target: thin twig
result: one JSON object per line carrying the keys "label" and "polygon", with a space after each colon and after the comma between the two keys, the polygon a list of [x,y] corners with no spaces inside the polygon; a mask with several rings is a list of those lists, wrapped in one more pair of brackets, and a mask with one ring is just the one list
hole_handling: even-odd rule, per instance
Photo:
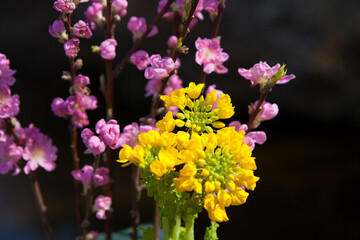
{"label": "thin twig", "polygon": [[131,175],[132,183],[132,192],[131,197],[132,201],[131,208],[132,228],[132,240],[137,240],[137,228],[140,222],[139,203],[141,196],[142,186],[139,181],[140,177],[140,168],[134,165],[132,165],[132,177]]}
{"label": "thin twig", "polygon": [[44,202],[39,183],[36,176],[35,172],[29,172],[29,177],[32,189],[33,192],[36,200],[41,218],[42,224],[43,226],[48,240],[52,240],[54,239],[52,231],[51,225],[47,216],[47,208]]}

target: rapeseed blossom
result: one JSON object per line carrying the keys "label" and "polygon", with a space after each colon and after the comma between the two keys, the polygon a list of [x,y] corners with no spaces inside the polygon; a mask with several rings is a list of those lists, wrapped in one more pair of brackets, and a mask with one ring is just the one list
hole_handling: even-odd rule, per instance
{"label": "rapeseed blossom", "polygon": [[[222,93],[218,98],[216,90],[211,91],[205,98],[201,95],[203,84],[190,83],[188,87],[173,91],[169,96],[165,95],[160,96],[165,103],[166,108],[177,107],[180,111],[175,117],[169,112],[160,120],[156,124],[157,129],[142,133],[138,135],[139,145],[132,147],[125,144],[119,153],[119,162],[126,166],[132,163],[140,167],[141,171],[142,182],[146,187],[150,196],[154,196],[155,200],[159,202],[160,209],[164,210],[161,214],[166,217],[175,216],[179,211],[187,214],[195,214],[201,211],[202,207],[207,211],[210,219],[217,222],[229,221],[225,208],[231,205],[239,205],[245,203],[248,195],[245,189],[254,190],[259,179],[253,172],[256,168],[255,159],[252,155],[251,148],[245,142],[245,131],[236,131],[235,127],[226,127],[219,119],[228,119],[235,113],[229,95]],[[213,104],[217,100],[217,108],[213,109]]]}

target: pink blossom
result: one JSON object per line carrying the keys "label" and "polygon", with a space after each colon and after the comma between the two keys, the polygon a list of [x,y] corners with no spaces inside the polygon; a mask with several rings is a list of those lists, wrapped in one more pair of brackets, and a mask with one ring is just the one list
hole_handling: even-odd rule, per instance
{"label": "pink blossom", "polygon": [[73,29],[74,35],[81,38],[84,38],[88,39],[92,37],[92,33],[88,25],[88,24],[81,20],[80,20],[74,25]]}
{"label": "pink blossom", "polygon": [[93,176],[94,184],[97,186],[102,186],[108,184],[110,180],[109,171],[109,169],[104,167],[97,168]]}
{"label": "pink blossom", "polygon": [[171,48],[176,48],[177,46],[178,39],[177,36],[173,35],[171,36],[170,36],[167,42],[167,45]]}
{"label": "pink blossom", "polygon": [[195,60],[199,65],[203,65],[203,71],[208,74],[212,73],[214,71],[219,74],[223,74],[227,73],[228,69],[222,65],[228,58],[230,56],[226,53],[223,53],[222,50],[223,50],[220,46],[220,41],[218,38],[208,39],[202,39],[198,38],[195,43],[197,50]]}
{"label": "pink blossom", "polygon": [[145,87],[145,92],[146,90],[145,97],[153,96],[153,98],[156,98],[158,96],[162,83],[161,79],[155,78],[151,78],[153,79],[149,79]]}
{"label": "pink blossom", "polygon": [[80,85],[88,85],[90,84],[90,80],[89,77],[85,76],[81,74],[78,74],[75,79],[75,84]]}
{"label": "pink blossom", "polygon": [[97,136],[95,136],[93,132],[90,129],[86,128],[82,131],[81,135],[83,142],[87,147],[88,149],[84,152],[87,154],[91,153],[94,155],[98,155],[103,152],[104,152],[106,147],[104,142]]}
{"label": "pink blossom", "polygon": [[[142,17],[136,18],[138,17],[132,16],[129,20],[127,24],[127,26],[128,30],[132,32],[133,36],[133,40],[135,41],[140,38],[146,31],[147,30],[146,19]],[[157,34],[158,32],[158,30],[156,26],[154,26],[147,36],[147,37],[151,37]]]}
{"label": "pink blossom", "polygon": [[8,60],[5,54],[0,53],[0,85],[4,84],[10,86],[14,84],[16,80],[15,79],[13,76],[14,75],[16,71],[9,68],[10,63],[9,58]]}
{"label": "pink blossom", "polygon": [[77,38],[73,38],[71,39],[65,43],[64,42],[64,46],[65,54],[70,57],[76,57],[80,49],[79,50],[79,46],[80,40]]}
{"label": "pink blossom", "polygon": [[65,28],[64,23],[60,20],[56,20],[52,23],[53,24],[49,26],[48,30],[51,36],[55,37],[56,38],[60,38],[65,32]]}
{"label": "pink blossom", "polygon": [[[250,147],[252,152],[255,146],[255,143],[259,144],[263,144],[266,141],[267,137],[266,138],[266,133],[262,131],[253,131],[246,133],[244,142]],[[235,130],[238,131],[245,131],[245,133],[248,129],[248,126],[245,124],[240,124],[240,122],[238,121],[234,121],[230,123],[229,123],[228,127],[235,127]]]}
{"label": "pink blossom", "polygon": [[103,25],[105,19],[103,15],[103,6],[102,4],[97,2],[93,2],[91,6],[88,7],[85,13],[86,18],[87,20],[90,24],[92,29],[94,30],[96,27],[95,23],[99,25]]}
{"label": "pink blossom", "polygon": [[[272,104],[268,102],[264,101],[259,112],[256,116],[255,121],[262,122],[260,121],[270,120],[272,119],[278,114],[279,110],[278,106],[276,103]],[[257,107],[258,103],[258,101],[256,101],[253,105],[255,109]]]}
{"label": "pink blossom", "polygon": [[76,9],[75,3],[71,0],[56,0],[58,1],[54,2],[53,7],[58,11],[63,13],[67,13],[71,12]]}
{"label": "pink blossom", "polygon": [[113,0],[112,2],[112,6],[114,13],[118,14],[120,17],[124,17],[125,16],[127,12],[127,8],[128,4],[127,0]]}
{"label": "pink blossom", "polygon": [[98,133],[107,146],[108,146],[112,149],[116,149],[120,147],[120,127],[117,123],[117,121],[112,119],[107,122],[106,123],[104,119],[102,119],[97,122],[95,127],[96,133]]}
{"label": "pink blossom", "polygon": [[58,98],[54,98],[52,104],[51,103],[51,108],[54,114],[59,117],[66,117],[64,116],[68,113],[66,113],[64,107],[64,101],[62,98],[56,97]]}
{"label": "pink blossom", "polygon": [[45,135],[40,132],[38,128],[37,128],[31,123],[28,128],[24,129],[24,134],[22,135],[24,143],[24,150],[22,156],[27,163],[24,168],[24,172],[28,175],[30,171],[35,171],[39,166],[43,168],[48,172],[53,171],[56,167],[55,161],[57,158],[57,148],[52,145],[52,140]]}
{"label": "pink blossom", "polygon": [[150,60],[149,56],[147,52],[143,50],[139,50],[137,51],[131,55],[130,60],[130,62],[134,64],[139,70],[143,70],[150,64]]}
{"label": "pink blossom", "polygon": [[115,39],[105,39],[100,45],[100,54],[103,59],[105,59],[110,60],[115,58],[116,56],[116,49],[117,43]]}
{"label": "pink blossom", "polygon": [[[272,76],[276,74],[280,68],[280,64],[276,64],[275,66],[271,67],[265,62],[260,61],[260,62],[256,64],[248,70],[243,68],[239,68],[238,71],[239,74],[246,79],[250,80],[251,84],[251,88],[258,84],[262,86],[264,86]],[[286,75],[276,82],[276,84],[284,84],[295,78],[295,75],[291,74],[290,75]]]}
{"label": "pink blossom", "polygon": [[82,182],[85,188],[89,188],[91,185],[92,178],[93,174],[93,167],[89,165],[84,165],[82,169],[77,170],[73,170],[71,173],[74,179]]}
{"label": "pink blossom", "polygon": [[147,67],[145,70],[144,75],[146,79],[149,79],[156,78],[160,79],[168,77],[171,72],[175,69],[175,64],[172,58],[168,57],[162,58],[159,54],[155,54],[150,57],[150,61],[151,67]]}
{"label": "pink blossom", "polygon": [[112,201],[112,200],[110,197],[102,195],[98,195],[95,201],[96,216],[97,218],[102,220],[106,219],[106,211],[109,211],[111,207]]}
{"label": "pink blossom", "polygon": [[139,134],[145,132],[152,131],[150,130],[156,129],[156,127],[149,125],[140,125],[140,126],[135,122],[133,123],[128,125],[123,128],[123,133],[120,134],[120,145],[122,146],[126,144],[127,145],[131,146],[132,148],[139,144],[138,137]]}
{"label": "pink blossom", "polygon": [[12,117],[17,115],[19,111],[19,106],[20,102],[19,97],[17,94],[11,96],[11,92],[10,88],[6,85],[4,84],[0,84],[0,118],[7,118]]}
{"label": "pink blossom", "polygon": [[22,147],[16,145],[13,139],[13,137],[6,136],[5,134],[2,134],[3,136],[0,142],[0,173],[3,174],[7,174],[10,170],[14,170],[14,173],[11,175],[16,175],[20,173],[20,169],[17,163],[22,157],[23,149]]}

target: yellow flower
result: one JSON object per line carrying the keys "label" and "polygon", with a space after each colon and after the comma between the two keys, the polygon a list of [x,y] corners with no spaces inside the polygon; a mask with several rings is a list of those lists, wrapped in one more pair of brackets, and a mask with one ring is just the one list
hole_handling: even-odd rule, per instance
{"label": "yellow flower", "polygon": [[152,173],[154,173],[157,177],[161,177],[167,173],[168,171],[167,166],[162,162],[158,160],[153,161],[150,165],[150,169]]}
{"label": "yellow flower", "polygon": [[218,91],[214,90],[209,93],[207,95],[205,99],[206,105],[213,105],[217,99],[217,92]]}
{"label": "yellow flower", "polygon": [[159,132],[160,134],[166,132],[171,132],[175,127],[175,122],[173,118],[172,112],[170,111],[168,111],[164,118],[156,123],[156,127],[160,128],[159,129]]}
{"label": "yellow flower", "polygon": [[249,194],[250,193],[245,192],[242,188],[238,187],[234,190],[236,191],[231,191],[231,194],[230,192],[232,199],[232,205],[240,205],[245,203]]}
{"label": "yellow flower", "polygon": [[218,115],[220,119],[226,119],[232,117],[234,114],[234,108],[232,105],[230,96],[227,94],[222,94],[219,98],[217,102],[217,107],[219,110]]}
{"label": "yellow flower", "polygon": [[128,145],[124,145],[122,149],[120,150],[119,155],[119,160],[116,161],[122,163],[123,163],[122,167],[128,166],[129,164],[133,163],[134,158],[133,157],[133,149]]}
{"label": "yellow flower", "polygon": [[159,134],[158,130],[152,130],[148,132],[146,132],[139,134],[139,141],[142,146],[146,146],[149,145],[153,146],[157,146],[159,138],[160,138],[160,134]]}
{"label": "yellow flower", "polygon": [[170,95],[171,100],[172,104],[182,110],[184,109],[187,103],[187,97],[185,95],[186,91],[183,87],[182,89],[172,91],[172,93]]}
{"label": "yellow flower", "polygon": [[214,182],[210,181],[206,181],[205,184],[205,192],[207,193],[214,192],[215,190],[215,186]]}
{"label": "yellow flower", "polygon": [[231,205],[232,199],[230,193],[223,189],[220,189],[217,194],[217,198],[219,202],[219,205],[222,207],[227,207]]}
{"label": "yellow flower", "polygon": [[181,193],[185,191],[194,191],[199,194],[203,193],[202,192],[202,190],[201,179],[193,178],[181,177],[179,178],[174,178],[173,181],[178,192]]}
{"label": "yellow flower", "polygon": [[177,160],[178,152],[175,148],[168,148],[166,149],[161,149],[159,152],[158,157],[161,162],[164,163],[169,170],[173,168],[174,168],[174,166],[178,164],[178,158]]}
{"label": "yellow flower", "polygon": [[189,178],[195,176],[196,172],[197,174],[197,169],[195,164],[191,163],[186,163],[188,164],[185,164],[183,168],[180,171],[180,177],[185,177]]}
{"label": "yellow flower", "polygon": [[166,109],[170,109],[169,108],[174,106],[174,105],[171,100],[171,97],[167,95],[162,95],[161,94],[160,99],[165,102],[165,105]]}
{"label": "yellow flower", "polygon": [[200,84],[196,85],[195,84],[194,82],[190,82],[188,87],[187,90],[187,94],[188,94],[190,98],[195,99],[197,99],[199,96],[204,86],[204,84]]}
{"label": "yellow flower", "polygon": [[228,221],[229,219],[227,215],[224,207],[221,207],[218,205],[217,204],[213,210],[214,211],[209,212],[209,217],[210,219],[215,221],[220,222]]}

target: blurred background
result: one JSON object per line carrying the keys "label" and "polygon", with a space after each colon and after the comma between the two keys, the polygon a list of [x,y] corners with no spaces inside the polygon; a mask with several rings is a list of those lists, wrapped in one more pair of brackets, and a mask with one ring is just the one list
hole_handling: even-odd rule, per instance
{"label": "blurred background", "polygon": [[[360,112],[358,108],[360,101],[360,0],[337,1],[333,0],[260,0],[256,1],[228,1],[219,33],[222,47],[231,57],[224,64],[230,71],[225,75],[210,74],[207,79],[207,85],[215,84],[232,98],[236,113],[232,119],[244,123],[248,121],[247,106],[259,98],[258,88],[249,88],[250,83],[237,74],[238,67],[249,68],[260,61],[265,61],[272,66],[279,62],[287,64],[288,73],[296,74],[296,79],[285,85],[276,85],[267,100],[272,103],[277,103],[280,110],[277,118],[262,123],[258,130],[266,131],[269,140],[263,145],[257,145],[253,153],[257,160],[258,169],[255,174],[261,178],[254,192],[250,193],[247,204],[227,209],[230,221],[222,224],[218,232],[221,239],[360,239],[359,182],[359,154]],[[10,68],[17,70],[16,81],[11,93],[20,95],[21,109],[18,118],[24,127],[33,122],[44,133],[50,136],[58,149],[57,169],[51,174],[40,168],[37,172],[48,209],[48,213],[57,239],[75,239],[77,232],[72,178],[70,173],[72,165],[69,143],[68,122],[52,114],[50,107],[53,97],[67,98],[69,84],[61,79],[62,71],[70,69],[62,45],[48,34],[48,27],[59,15],[52,7],[53,1],[23,1],[3,1],[0,11],[0,51],[10,59]],[[27,176],[22,173],[18,176],[0,175],[0,239],[12,240],[23,239],[45,239],[37,209]],[[128,65],[116,81],[116,100],[115,117],[122,127],[149,114],[151,98],[144,98],[146,81],[142,72],[132,65]],[[93,130],[95,122],[104,116],[104,99],[99,90],[99,76],[104,72],[104,64],[100,57],[90,51],[90,45],[99,45],[104,35],[103,29],[97,29],[91,39],[81,41],[79,57],[84,59],[84,66],[81,73],[90,77],[92,93],[98,96],[100,108],[88,112],[91,123],[89,127]],[[132,45],[131,35],[125,24],[131,16],[143,16],[149,22],[154,18],[158,1],[137,0],[129,2],[128,13],[116,28],[115,35],[118,42],[116,62],[120,62]],[[130,227],[130,167],[122,168],[115,163],[116,184],[114,230]],[[190,81],[199,81],[201,68],[194,60],[196,50],[194,44],[197,37],[209,37],[211,32],[211,21],[205,12],[205,18],[190,32],[184,44],[190,48],[188,55],[181,55],[182,64],[179,73],[186,86]],[[160,34],[146,40],[142,48],[152,54],[166,55],[166,40],[172,32],[172,24],[164,19],[159,24]],[[144,192],[141,201],[141,222],[152,221],[153,203]],[[207,213],[201,213],[197,222],[196,231],[200,240],[208,223]],[[73,21],[83,18],[87,3],[76,10]],[[103,222],[93,219],[92,229],[103,231]],[[91,162],[87,156],[81,164]]]}

